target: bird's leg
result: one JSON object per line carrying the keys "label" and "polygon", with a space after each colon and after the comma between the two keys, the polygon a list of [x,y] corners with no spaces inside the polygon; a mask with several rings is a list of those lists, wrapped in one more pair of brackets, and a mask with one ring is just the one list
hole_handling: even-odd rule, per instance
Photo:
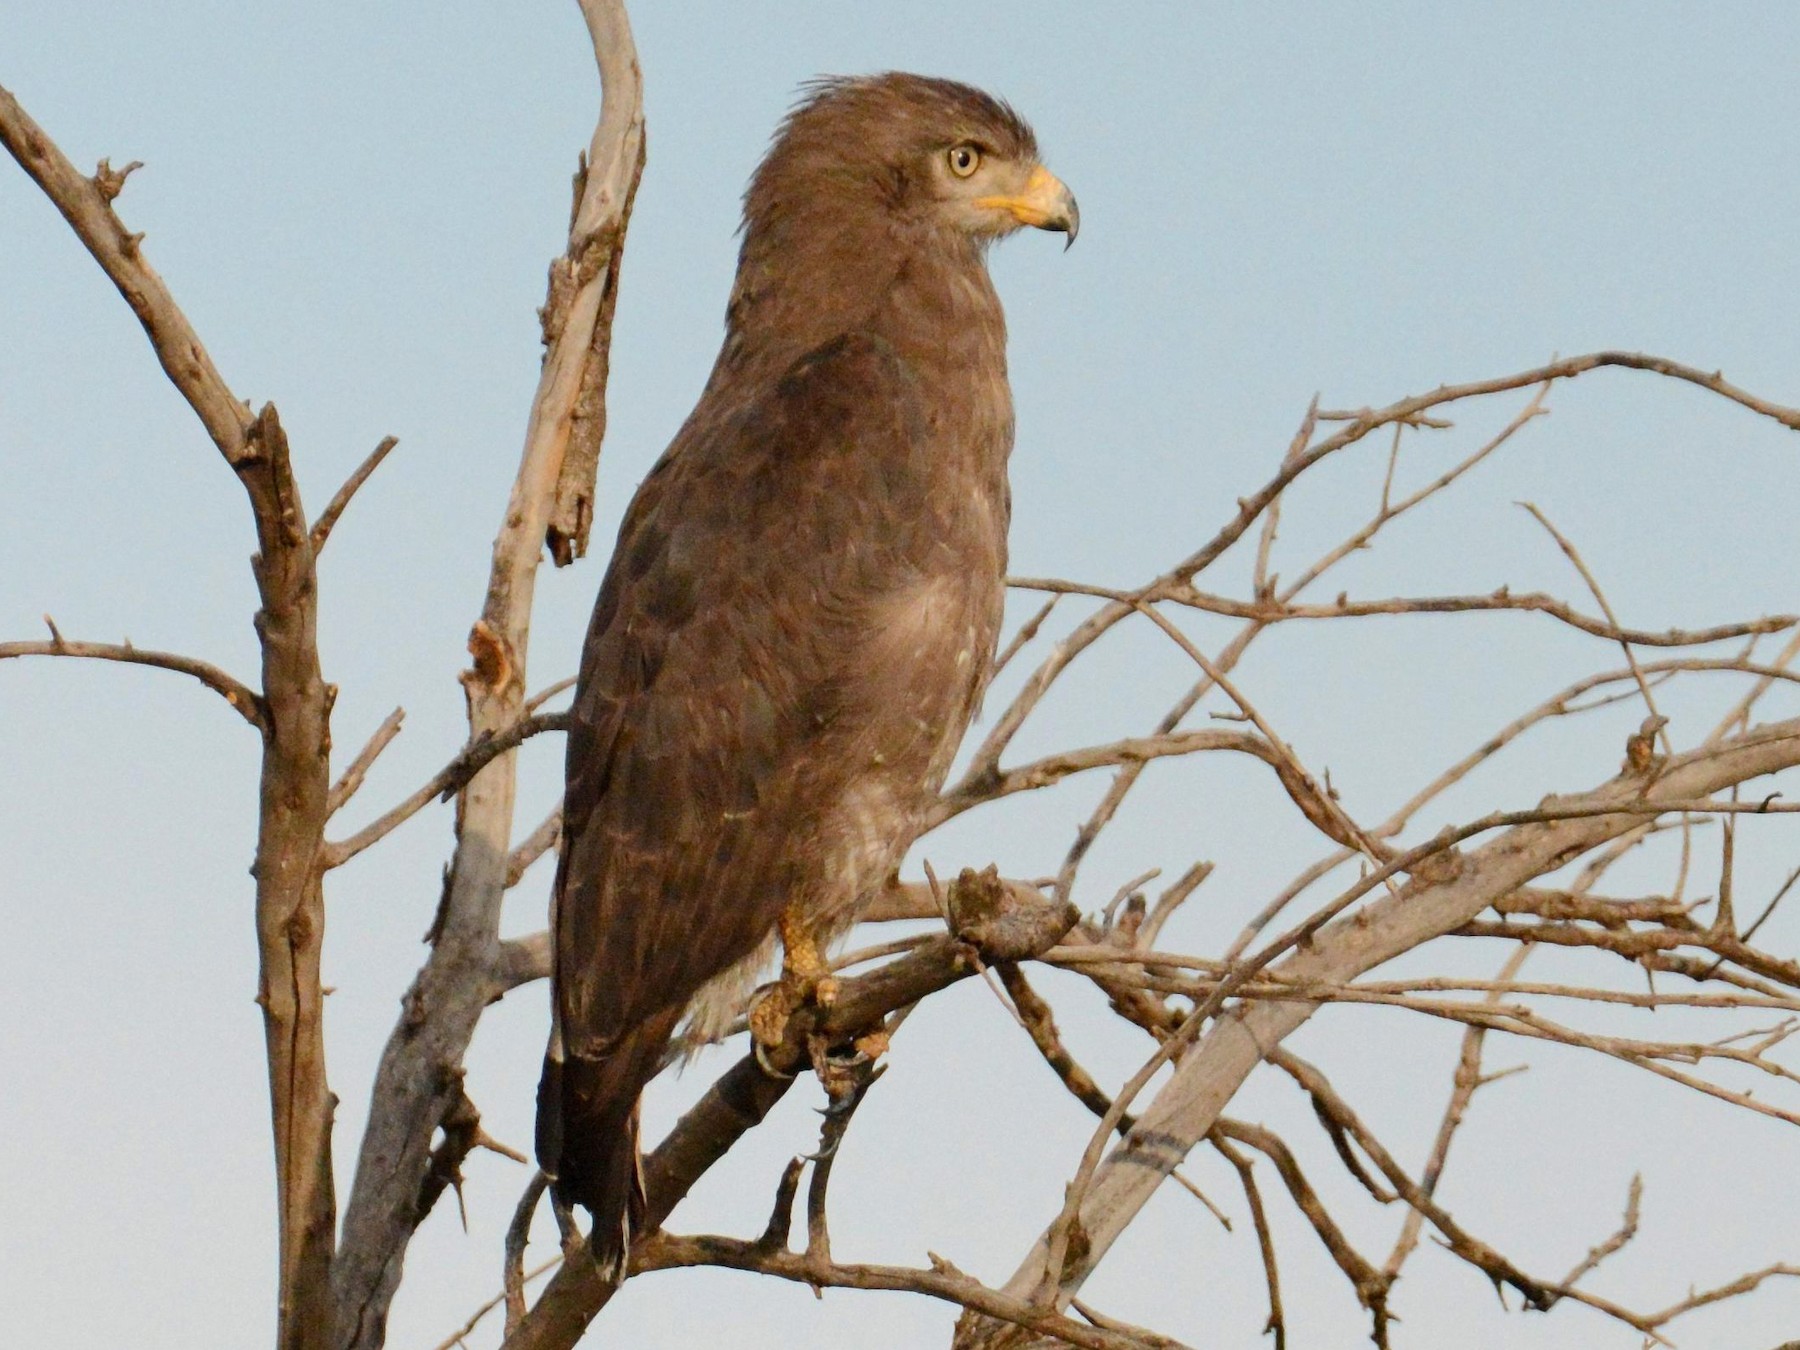
{"label": "bird's leg", "polygon": [[828,1007],[837,999],[838,983],[820,951],[812,929],[796,905],[783,908],[778,925],[783,951],[782,971],[779,981],[760,995],[749,1010],[749,1024],[754,1039],[760,1048],[773,1048],[783,1041],[790,1016],[809,1001],[821,1007]]}
{"label": "bird's leg", "polygon": [[779,926],[784,952],[782,981],[792,983],[820,1007],[828,1007],[835,1002],[838,990],[838,981],[830,972],[830,966],[819,949],[813,930],[794,906],[783,910]]}

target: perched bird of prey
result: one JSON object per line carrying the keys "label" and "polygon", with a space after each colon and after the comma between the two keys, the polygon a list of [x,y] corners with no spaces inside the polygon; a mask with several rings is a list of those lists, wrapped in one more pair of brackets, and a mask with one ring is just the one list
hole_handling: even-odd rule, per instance
{"label": "perched bird of prey", "polygon": [[591,1211],[595,1260],[617,1272],[644,1214],[637,1142],[638,1102],[684,1016],[701,1036],[720,1033],[782,941],[782,978],[752,1017],[756,1036],[777,1040],[788,1013],[834,991],[820,954],[894,874],[945,774],[985,687],[1001,617],[1013,430],[1002,311],[985,266],[989,245],[1025,225],[1076,235],[1075,199],[1039,162],[1033,132],[1011,108],[975,88],[939,79],[890,74],[817,81],[780,128],[746,193],[740,255],[722,349],[696,408],[630,503],[586,636],[567,747],[563,845],[554,890],[553,1031],[539,1092],[537,1155],[559,1202]]}

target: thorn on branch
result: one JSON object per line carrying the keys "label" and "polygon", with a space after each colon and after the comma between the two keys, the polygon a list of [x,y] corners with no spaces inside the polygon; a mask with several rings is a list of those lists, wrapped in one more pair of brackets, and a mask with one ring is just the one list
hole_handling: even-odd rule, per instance
{"label": "thorn on branch", "polygon": [[478,1147],[485,1147],[522,1163],[529,1162],[523,1155],[495,1141],[482,1130],[480,1113],[462,1086],[464,1071],[459,1067],[451,1071],[452,1096],[438,1123],[441,1139],[430,1155],[426,1172],[419,1189],[417,1212],[421,1217],[428,1214],[447,1186],[455,1191],[465,1231],[467,1227],[466,1211],[463,1207],[462,1176],[461,1168],[469,1153]]}

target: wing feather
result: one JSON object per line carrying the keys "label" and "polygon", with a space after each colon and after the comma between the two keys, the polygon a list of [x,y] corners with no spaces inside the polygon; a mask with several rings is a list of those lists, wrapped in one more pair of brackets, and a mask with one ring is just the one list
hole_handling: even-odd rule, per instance
{"label": "wing feather", "polygon": [[932,503],[926,411],[914,375],[880,338],[850,334],[809,353],[764,397],[735,410],[707,397],[637,495],[627,513],[587,638],[568,746],[564,845],[556,885],[557,1013],[569,1052],[602,1057],[636,1026],[676,1006],[763,942],[805,864],[810,823],[861,768],[819,753],[858,688],[859,631],[885,598],[956,562],[935,528],[943,503]]}

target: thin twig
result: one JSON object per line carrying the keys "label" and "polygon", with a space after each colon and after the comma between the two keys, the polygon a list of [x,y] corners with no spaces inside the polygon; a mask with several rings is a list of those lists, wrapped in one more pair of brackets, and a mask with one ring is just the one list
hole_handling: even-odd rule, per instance
{"label": "thin twig", "polygon": [[0,643],[0,660],[37,656],[103,660],[165,669],[190,676],[219,695],[252,726],[261,730],[265,728],[265,714],[261,698],[247,686],[217,667],[205,662],[171,653],[137,648],[129,643],[113,644],[65,640],[46,617],[53,634],[51,641],[24,641]]}
{"label": "thin twig", "polygon": [[1609,1237],[1589,1250],[1587,1254],[1560,1282],[1563,1287],[1571,1288],[1608,1258],[1623,1248],[1638,1232],[1642,1191],[1642,1179],[1640,1174],[1634,1174],[1629,1185],[1626,1204],[1620,1227]]}
{"label": "thin twig", "polygon": [[560,804],[546,816],[527,838],[514,847],[509,854],[505,882],[507,889],[517,885],[531,866],[557,846],[560,840],[562,815]]}
{"label": "thin twig", "polygon": [[[1076,1061],[1063,1044],[1051,1008],[1031,985],[1018,965],[1010,962],[997,966],[999,975],[1018,1012],[1021,1021],[1041,1055],[1070,1093],[1098,1117],[1105,1118],[1113,1103],[1087,1071]],[[1117,1117],[1116,1127],[1122,1134],[1135,1120],[1127,1112]]]}
{"label": "thin twig", "polygon": [[[550,1179],[540,1170],[535,1172],[517,1204],[506,1231],[504,1249],[502,1298],[506,1306],[505,1327],[509,1332],[524,1316],[526,1311],[524,1292],[529,1276],[524,1272],[523,1263],[532,1220],[538,1204],[548,1187]],[[482,1314],[478,1313],[464,1329],[465,1334]],[[548,1269],[550,1264],[561,1259],[560,1255],[539,1269]]]}
{"label": "thin twig", "polygon": [[785,1165],[776,1190],[775,1198],[764,1230],[755,1245],[765,1250],[787,1250],[792,1223],[793,1209],[798,1190],[799,1181],[809,1160],[804,1157],[794,1157]]}
{"label": "thin twig", "polygon": [[379,756],[399,733],[405,716],[404,709],[396,707],[382,722],[331,788],[328,797],[328,812],[336,813],[361,787],[369,770]]}
{"label": "thin twig", "polygon": [[[1552,538],[1580,575],[1605,616],[1607,624],[1614,632],[1622,634],[1624,630],[1597,579],[1574,544],[1554,524],[1536,504],[1528,501],[1521,501],[1516,504],[1529,513]],[[1618,640],[1639,684],[1649,711],[1653,716],[1659,714],[1653,698],[1637,666],[1631,639],[1621,636]]]}
{"label": "thin twig", "polygon": [[1264,1329],[1265,1333],[1273,1335],[1275,1350],[1285,1350],[1286,1340],[1285,1319],[1282,1306],[1277,1256],[1263,1201],[1254,1176],[1253,1163],[1231,1144],[1223,1135],[1215,1133],[1210,1138],[1214,1146],[1236,1170],[1250,1210],[1262,1261],[1270,1310]]}
{"label": "thin twig", "polygon": [[980,1284],[940,1257],[933,1256],[931,1268],[813,1262],[803,1253],[764,1250],[756,1243],[718,1236],[680,1236],[658,1232],[632,1247],[632,1274],[692,1266],[717,1266],[759,1273],[812,1286],[909,1292],[936,1298],[1087,1350],[1186,1350],[1177,1342],[1159,1335],[1152,1339],[1077,1322],[1043,1307],[1007,1297]]}
{"label": "thin twig", "polygon": [[567,729],[570,715],[565,712],[522,716],[499,732],[484,735],[469,745],[421,787],[383,815],[344,840],[326,843],[323,852],[323,865],[328,869],[342,865],[381,839],[433,801],[447,799],[465,787],[486,766],[537,734]]}
{"label": "thin twig", "polygon": [[397,437],[385,436],[342,485],[311,527],[312,546],[315,554],[322,550],[334,527],[353,497],[398,443]]}
{"label": "thin twig", "polygon": [[[508,1300],[508,1291],[503,1291],[479,1306],[458,1330],[452,1333],[436,1346],[434,1350],[457,1350],[464,1345],[465,1339],[488,1314]],[[561,1254],[550,1258],[531,1270],[523,1274],[520,1286],[521,1290],[532,1281],[556,1268],[562,1261]]]}
{"label": "thin twig", "polygon": [[1255,1148],[1271,1160],[1294,1202],[1353,1289],[1359,1301],[1373,1316],[1375,1344],[1385,1345],[1388,1316],[1386,1304],[1392,1278],[1377,1269],[1353,1247],[1303,1173],[1290,1148],[1277,1134],[1263,1127],[1221,1117],[1212,1133]]}
{"label": "thin twig", "polygon": [[[1427,1196],[1434,1195],[1445,1166],[1453,1138],[1461,1124],[1476,1091],[1494,1078],[1482,1075],[1481,1066],[1486,1027],[1472,1024],[1465,1030],[1449,1099],[1444,1110],[1432,1148],[1419,1179],[1421,1191]],[[1383,1268],[1390,1280],[1398,1276],[1407,1258],[1416,1245],[1423,1216],[1417,1208],[1409,1208],[1399,1236]],[[1498,1003],[1532,950],[1529,945],[1521,945],[1507,959],[1487,996],[1489,1003]]]}
{"label": "thin twig", "polygon": [[[1000,674],[1023,647],[1033,640],[1061,599],[1059,595],[1052,595],[1041,606],[1013,635],[1006,647],[997,654],[991,669],[990,680]],[[1009,579],[1008,585],[1016,584]]]}
{"label": "thin twig", "polygon": [[845,1079],[829,1073],[826,1081],[831,1103],[825,1110],[821,1127],[819,1147],[811,1159],[813,1169],[807,1196],[807,1244],[805,1256],[808,1262],[828,1266],[832,1260],[827,1210],[828,1189],[834,1165],[853,1115],[874,1084],[885,1072],[885,1067],[865,1059],[848,1071]]}
{"label": "thin twig", "polygon": [[528,714],[537,712],[543,705],[561,693],[575,686],[576,677],[565,677],[554,682],[526,700],[522,710]]}

